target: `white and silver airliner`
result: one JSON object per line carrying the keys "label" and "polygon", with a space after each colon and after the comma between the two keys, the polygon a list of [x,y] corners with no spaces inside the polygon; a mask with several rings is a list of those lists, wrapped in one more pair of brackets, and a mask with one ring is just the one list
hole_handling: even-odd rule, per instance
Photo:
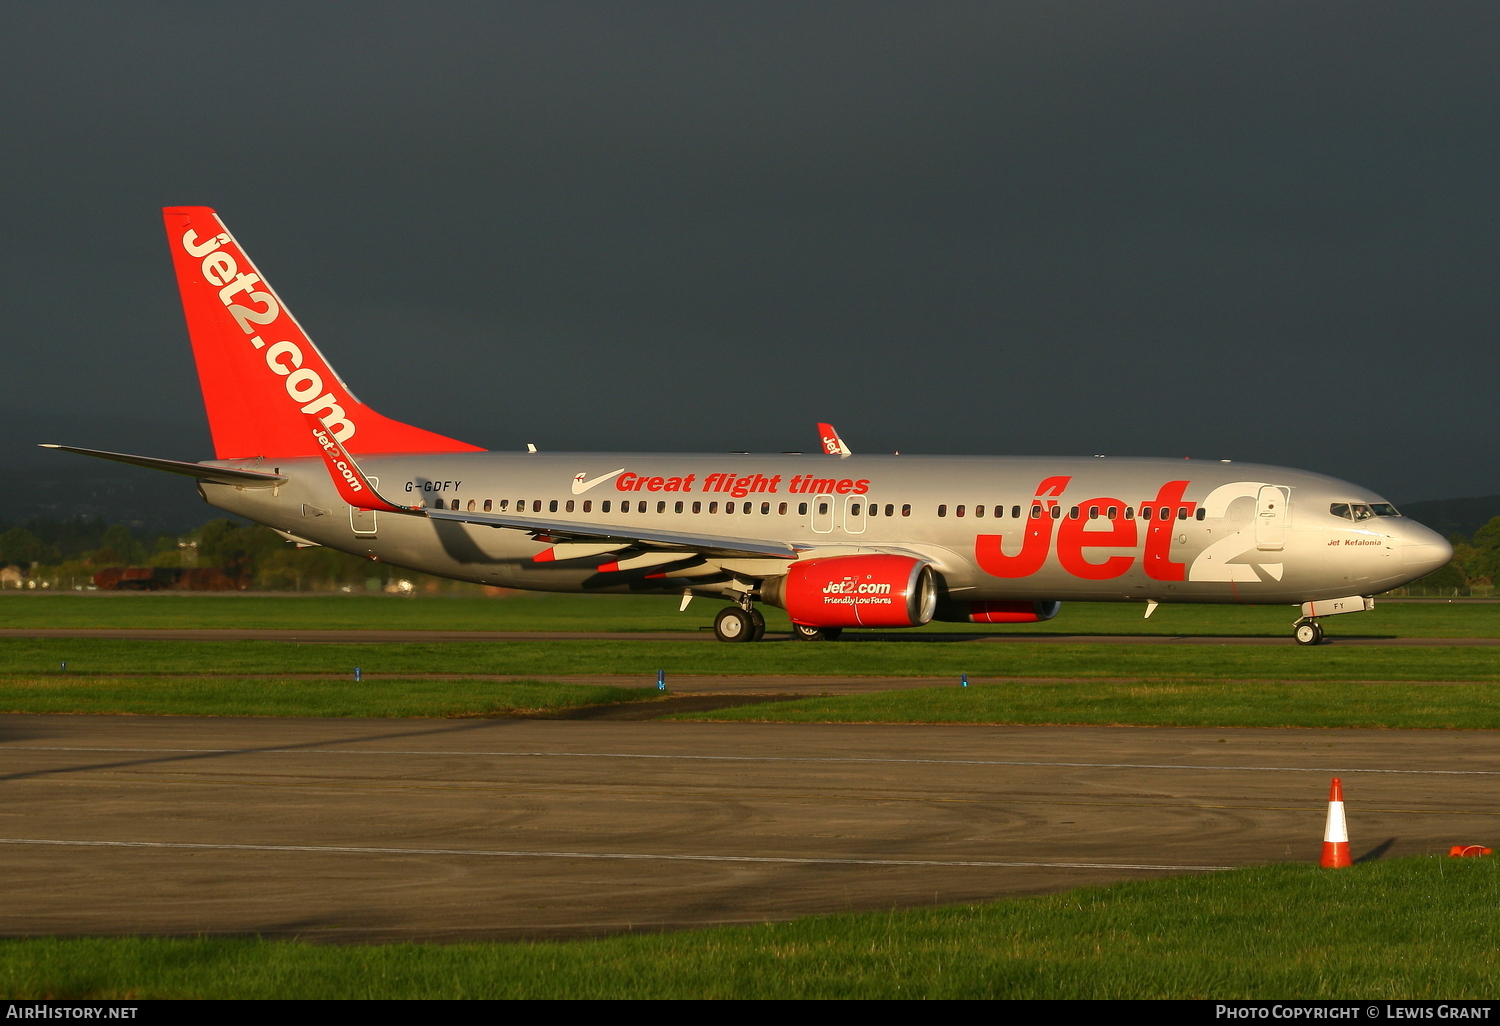
{"label": "white and silver airliner", "polygon": [[447,578],[540,591],[673,594],[728,599],[714,623],[721,641],[757,641],[765,630],[756,602],[785,608],[800,640],[833,639],[846,627],[912,627],[930,622],[1025,623],[1053,618],[1064,601],[1159,603],[1284,603],[1301,605],[1292,634],[1303,645],[1322,641],[1321,617],[1372,608],[1373,595],[1422,577],[1450,561],[1452,546],[1369,490],[1331,477],[1273,466],[1175,459],[855,455],[830,426],[820,425],[820,451],[812,455],[493,452],[383,417],[354,397],[211,208],[177,206],[163,213],[215,449],[215,459],[190,463],[66,446],[58,448],[194,477],[210,504],[268,526],[298,545],[320,545]]}

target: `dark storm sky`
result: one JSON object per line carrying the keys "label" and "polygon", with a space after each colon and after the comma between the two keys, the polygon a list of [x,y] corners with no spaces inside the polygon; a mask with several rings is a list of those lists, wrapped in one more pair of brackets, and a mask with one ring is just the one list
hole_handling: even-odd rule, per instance
{"label": "dark storm sky", "polygon": [[210,452],[158,212],[162,205],[214,205],[352,387],[382,412],[498,449],[811,449],[816,419],[832,419],[857,451],[1188,455],[1281,463],[1350,477],[1398,500],[1500,492],[1496,422],[1500,4],[1486,3],[754,3],[740,4],[0,4],[0,299],[4,312],[3,460],[45,461],[24,447],[46,439],[204,459]]}

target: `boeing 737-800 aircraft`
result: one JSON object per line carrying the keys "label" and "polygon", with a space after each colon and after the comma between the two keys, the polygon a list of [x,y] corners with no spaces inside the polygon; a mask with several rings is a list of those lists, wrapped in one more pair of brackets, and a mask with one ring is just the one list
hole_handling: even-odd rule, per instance
{"label": "boeing 737-800 aircraft", "polygon": [[64,446],[58,448],[190,476],[213,506],[271,527],[293,543],[334,548],[384,563],[460,580],[540,591],[675,594],[729,599],[714,625],[721,641],[756,641],[765,630],[757,601],[786,609],[800,640],[832,639],[845,627],[908,628],[934,621],[1004,624],[1049,620],[1066,601],[1158,602],[1301,604],[1293,636],[1304,645],[1322,640],[1319,617],[1371,608],[1373,594],[1418,579],[1451,559],[1450,544],[1367,489],[1327,476],[1270,466],[1153,458],[858,456],[825,424],[821,454],[496,453],[386,418],[358,401],[211,208],[178,206],[163,213],[215,449],[215,460],[189,463]]}

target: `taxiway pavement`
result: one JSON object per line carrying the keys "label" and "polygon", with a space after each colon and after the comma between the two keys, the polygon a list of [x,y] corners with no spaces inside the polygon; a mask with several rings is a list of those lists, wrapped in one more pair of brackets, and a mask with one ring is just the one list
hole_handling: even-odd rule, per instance
{"label": "taxiway pavement", "polygon": [[0,861],[7,884],[0,935],[257,934],[334,941],[559,937],[757,921],[815,913],[990,899],[1115,880],[1318,857],[1329,777],[1343,777],[1356,857],[1444,851],[1453,843],[1493,843],[1500,826],[1500,749],[1487,732],[777,724],[508,720],[382,720],[9,715],[0,717]]}

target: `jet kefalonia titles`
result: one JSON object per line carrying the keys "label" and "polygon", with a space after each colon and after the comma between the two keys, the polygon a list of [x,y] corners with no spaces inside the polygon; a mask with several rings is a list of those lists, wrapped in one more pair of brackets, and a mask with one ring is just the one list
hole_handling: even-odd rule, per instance
{"label": "jet kefalonia titles", "polygon": [[722,641],[757,641],[765,630],[757,602],[785,608],[800,640],[832,639],[845,628],[902,628],[938,621],[1014,624],[1050,619],[1065,601],[1137,602],[1149,613],[1161,602],[1300,604],[1293,634],[1304,645],[1321,641],[1320,617],[1372,608],[1372,595],[1422,577],[1451,559],[1451,545],[1365,488],[1322,475],[1272,466],[1150,458],[953,457],[854,454],[830,424],[818,424],[819,453],[762,454],[498,453],[386,418],[356,399],[212,209],[174,206],[163,213],[216,457],[194,463],[63,446],[53,447],[194,477],[206,502],[275,529],[292,544],[325,546],[391,565],[472,582],[543,591],[669,594],[727,599],[714,624]]}

